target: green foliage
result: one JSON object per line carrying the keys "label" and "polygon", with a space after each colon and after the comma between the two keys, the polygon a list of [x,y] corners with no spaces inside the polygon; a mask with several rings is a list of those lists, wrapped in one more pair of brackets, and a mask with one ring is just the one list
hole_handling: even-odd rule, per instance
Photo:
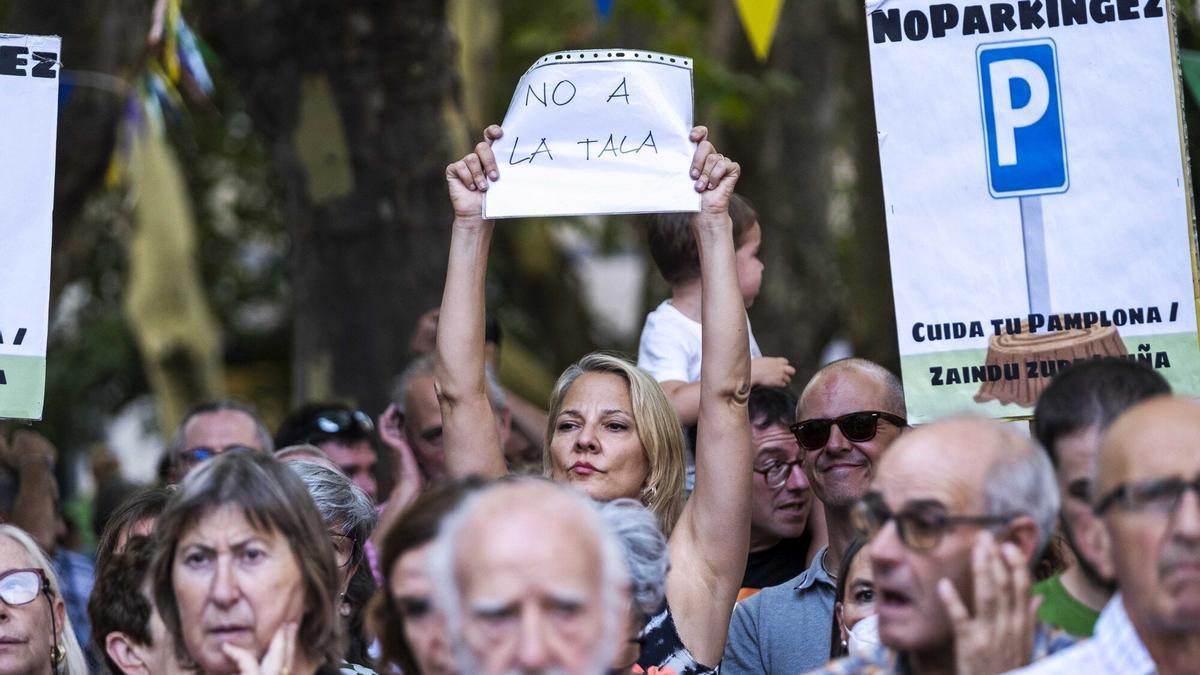
{"label": "green foliage", "polygon": [[124,237],[130,225],[119,197],[115,194],[103,192],[91,197],[83,216],[97,234],[93,246],[93,254],[83,273],[67,287],[53,312],[48,348],[45,417],[39,428],[66,455],[102,437],[104,423],[122,406],[149,390],[134,341],[127,327],[121,303],[127,264]]}

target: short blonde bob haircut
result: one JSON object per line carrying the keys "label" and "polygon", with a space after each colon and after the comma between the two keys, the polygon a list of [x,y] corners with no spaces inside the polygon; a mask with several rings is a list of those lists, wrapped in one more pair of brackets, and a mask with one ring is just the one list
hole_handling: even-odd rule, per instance
{"label": "short blonde bob haircut", "polygon": [[605,373],[620,376],[628,386],[637,433],[650,469],[637,499],[653,512],[664,535],[669,536],[683,509],[685,501],[685,478],[684,441],[681,424],[675,411],[659,384],[647,373],[619,355],[595,352],[585,356],[562,373],[551,395],[543,457],[543,473],[550,477],[552,462],[550,449],[556,426],[555,420],[561,411],[567,393],[575,380],[585,373]]}
{"label": "short blonde bob haircut", "polygon": [[[18,544],[24,550],[31,565],[42,570],[48,582],[52,601],[49,611],[54,613],[53,600],[62,600],[65,604],[65,599],[61,592],[60,583],[48,557],[25,531],[14,526],[0,523],[0,536],[4,536]],[[62,650],[62,659],[57,665],[54,672],[64,675],[87,675],[88,671],[82,649],[76,637],[68,612],[63,611],[63,619],[58,625],[60,635],[57,644]]]}

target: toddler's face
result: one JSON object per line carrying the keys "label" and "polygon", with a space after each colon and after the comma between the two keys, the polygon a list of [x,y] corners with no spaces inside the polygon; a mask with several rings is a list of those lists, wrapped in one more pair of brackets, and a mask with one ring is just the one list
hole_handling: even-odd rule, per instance
{"label": "toddler's face", "polygon": [[759,293],[761,287],[764,265],[758,256],[759,251],[762,241],[762,231],[759,223],[755,222],[744,232],[736,250],[736,262],[738,279],[745,306],[750,307]]}

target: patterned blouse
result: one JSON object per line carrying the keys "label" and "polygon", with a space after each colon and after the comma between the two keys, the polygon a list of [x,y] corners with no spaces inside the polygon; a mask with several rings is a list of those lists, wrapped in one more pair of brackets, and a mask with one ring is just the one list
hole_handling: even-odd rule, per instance
{"label": "patterned blouse", "polygon": [[683,644],[677,632],[670,608],[664,603],[663,609],[648,621],[642,635],[643,647],[634,672],[650,675],[704,675],[718,672],[716,668],[699,664]]}

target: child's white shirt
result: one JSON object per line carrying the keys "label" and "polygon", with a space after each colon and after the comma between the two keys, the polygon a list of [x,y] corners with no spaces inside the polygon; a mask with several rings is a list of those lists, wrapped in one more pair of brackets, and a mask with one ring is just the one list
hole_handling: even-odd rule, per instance
{"label": "child's white shirt", "polygon": [[[672,381],[695,382],[700,380],[702,353],[702,328],[700,323],[692,320],[676,309],[668,298],[647,315],[640,338],[637,366],[648,372],[659,382]],[[747,326],[751,358],[760,358],[762,354],[753,334],[747,316]]]}

